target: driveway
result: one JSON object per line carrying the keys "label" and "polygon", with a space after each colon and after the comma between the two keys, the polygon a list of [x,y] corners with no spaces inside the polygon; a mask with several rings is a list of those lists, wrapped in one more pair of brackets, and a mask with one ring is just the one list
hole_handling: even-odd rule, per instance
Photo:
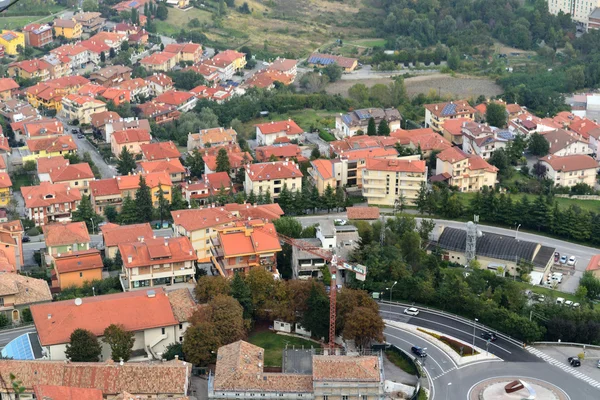
{"label": "driveway", "polygon": [[[319,137],[318,133],[304,133],[305,142],[315,144],[319,147],[319,151],[323,154],[325,155],[329,155],[329,143],[323,140]],[[310,154],[307,156],[310,157]]]}

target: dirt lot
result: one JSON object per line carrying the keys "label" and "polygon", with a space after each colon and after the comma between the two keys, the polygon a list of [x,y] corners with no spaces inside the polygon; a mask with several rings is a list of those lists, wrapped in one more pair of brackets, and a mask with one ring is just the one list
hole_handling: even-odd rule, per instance
{"label": "dirt lot", "polygon": [[[406,79],[405,83],[408,94],[412,97],[420,93],[427,93],[431,90],[440,91],[441,95],[456,98],[463,98],[476,97],[482,94],[488,97],[495,96],[502,93],[502,89],[493,80],[465,76],[455,77],[449,75],[435,74],[423,75]],[[357,83],[362,83],[369,87],[378,84],[387,84],[391,82],[391,78],[381,78],[377,79],[342,80],[329,85],[326,89],[328,93],[346,95],[350,87]]]}

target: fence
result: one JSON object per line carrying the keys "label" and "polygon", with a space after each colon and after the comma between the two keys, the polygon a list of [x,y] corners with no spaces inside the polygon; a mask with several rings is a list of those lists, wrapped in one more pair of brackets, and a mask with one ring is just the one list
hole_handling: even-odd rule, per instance
{"label": "fence", "polygon": [[579,195],[559,194],[555,194],[554,197],[562,198],[566,198],[582,200],[600,200],[600,195]]}

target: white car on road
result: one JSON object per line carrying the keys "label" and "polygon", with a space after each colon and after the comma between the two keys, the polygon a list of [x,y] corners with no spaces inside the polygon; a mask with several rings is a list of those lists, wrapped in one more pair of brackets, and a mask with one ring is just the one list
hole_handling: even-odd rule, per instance
{"label": "white car on road", "polygon": [[416,316],[419,314],[419,310],[418,309],[414,307],[409,307],[411,308],[407,308],[404,310],[404,314],[410,315],[412,316]]}
{"label": "white car on road", "polygon": [[571,266],[575,266],[576,262],[576,258],[575,256],[571,256],[568,261],[567,264],[567,265]]}

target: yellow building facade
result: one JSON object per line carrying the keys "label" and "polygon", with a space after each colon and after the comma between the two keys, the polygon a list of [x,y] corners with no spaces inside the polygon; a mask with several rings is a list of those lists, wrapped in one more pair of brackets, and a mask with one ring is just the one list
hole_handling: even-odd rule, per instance
{"label": "yellow building facade", "polygon": [[0,44],[5,48],[5,54],[12,55],[18,55],[19,45],[23,50],[25,47],[25,38],[23,33],[9,30],[2,30],[2,33],[0,35]]}
{"label": "yellow building facade", "polygon": [[70,20],[55,20],[54,25],[54,33],[55,37],[62,36],[68,39],[77,39],[81,37],[83,30],[82,24],[74,20],[76,19],[72,19]]}

